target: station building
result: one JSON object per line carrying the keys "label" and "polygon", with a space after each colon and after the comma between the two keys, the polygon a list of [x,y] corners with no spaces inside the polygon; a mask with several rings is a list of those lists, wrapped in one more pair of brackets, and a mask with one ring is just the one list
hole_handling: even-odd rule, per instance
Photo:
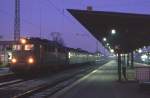
{"label": "station building", "polygon": [[12,57],[12,47],[14,43],[15,45],[16,41],[0,41],[0,67],[3,67],[8,66],[10,61]]}

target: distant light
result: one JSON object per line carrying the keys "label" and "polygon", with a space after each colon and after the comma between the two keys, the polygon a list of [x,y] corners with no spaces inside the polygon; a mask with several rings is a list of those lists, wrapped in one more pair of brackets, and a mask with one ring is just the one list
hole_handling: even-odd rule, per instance
{"label": "distant light", "polygon": [[103,41],[107,41],[107,40],[104,36]]}
{"label": "distant light", "polygon": [[110,52],[113,53],[114,53],[114,49],[110,49]]}
{"label": "distant light", "polygon": [[109,46],[109,43],[105,44],[108,46]]}
{"label": "distant light", "polygon": [[73,55],[73,53],[71,52],[68,53],[68,58],[70,59]]}
{"label": "distant light", "polygon": [[147,61],[145,60],[148,59],[148,56],[145,54],[141,56],[141,60],[143,61]]}
{"label": "distant light", "polygon": [[140,49],[137,51],[140,53],[142,53],[142,50]]}
{"label": "distant light", "polygon": [[68,54],[68,58],[70,59],[71,55],[70,51]]}
{"label": "distant light", "polygon": [[111,32],[111,34],[114,34],[112,35],[116,34],[116,30],[114,29],[112,29]]}

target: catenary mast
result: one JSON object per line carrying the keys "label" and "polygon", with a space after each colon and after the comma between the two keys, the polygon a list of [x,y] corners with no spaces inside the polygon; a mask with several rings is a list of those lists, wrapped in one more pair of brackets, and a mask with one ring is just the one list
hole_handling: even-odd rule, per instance
{"label": "catenary mast", "polygon": [[16,41],[20,39],[20,0],[15,0],[15,13],[14,26],[14,40]]}

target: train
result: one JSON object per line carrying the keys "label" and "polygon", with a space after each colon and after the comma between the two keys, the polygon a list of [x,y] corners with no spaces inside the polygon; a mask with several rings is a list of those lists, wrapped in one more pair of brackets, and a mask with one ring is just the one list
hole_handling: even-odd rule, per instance
{"label": "train", "polygon": [[100,58],[100,55],[94,54],[78,48],[77,49],[71,48],[64,46],[56,41],[52,41],[44,39],[36,38],[21,38],[19,41],[12,46],[12,57],[10,65],[10,70],[11,70],[16,73],[31,73],[44,72],[48,71],[57,70],[69,67],[72,67],[85,64],[89,64],[93,63],[98,59]]}

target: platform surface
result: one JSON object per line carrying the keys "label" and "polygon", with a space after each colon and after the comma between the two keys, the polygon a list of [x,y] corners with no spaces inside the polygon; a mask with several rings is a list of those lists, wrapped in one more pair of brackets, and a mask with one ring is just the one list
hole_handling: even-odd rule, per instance
{"label": "platform surface", "polygon": [[8,74],[9,73],[13,73],[8,69],[10,68],[6,67],[4,68],[0,68],[0,75]]}
{"label": "platform surface", "polygon": [[150,98],[150,91],[141,91],[139,88],[139,87],[138,83],[134,82],[126,81],[122,82],[118,82],[117,79],[117,65],[116,61],[113,60],[105,64],[92,72],[86,76],[76,82],[70,86],[64,89],[52,96],[52,98]]}

